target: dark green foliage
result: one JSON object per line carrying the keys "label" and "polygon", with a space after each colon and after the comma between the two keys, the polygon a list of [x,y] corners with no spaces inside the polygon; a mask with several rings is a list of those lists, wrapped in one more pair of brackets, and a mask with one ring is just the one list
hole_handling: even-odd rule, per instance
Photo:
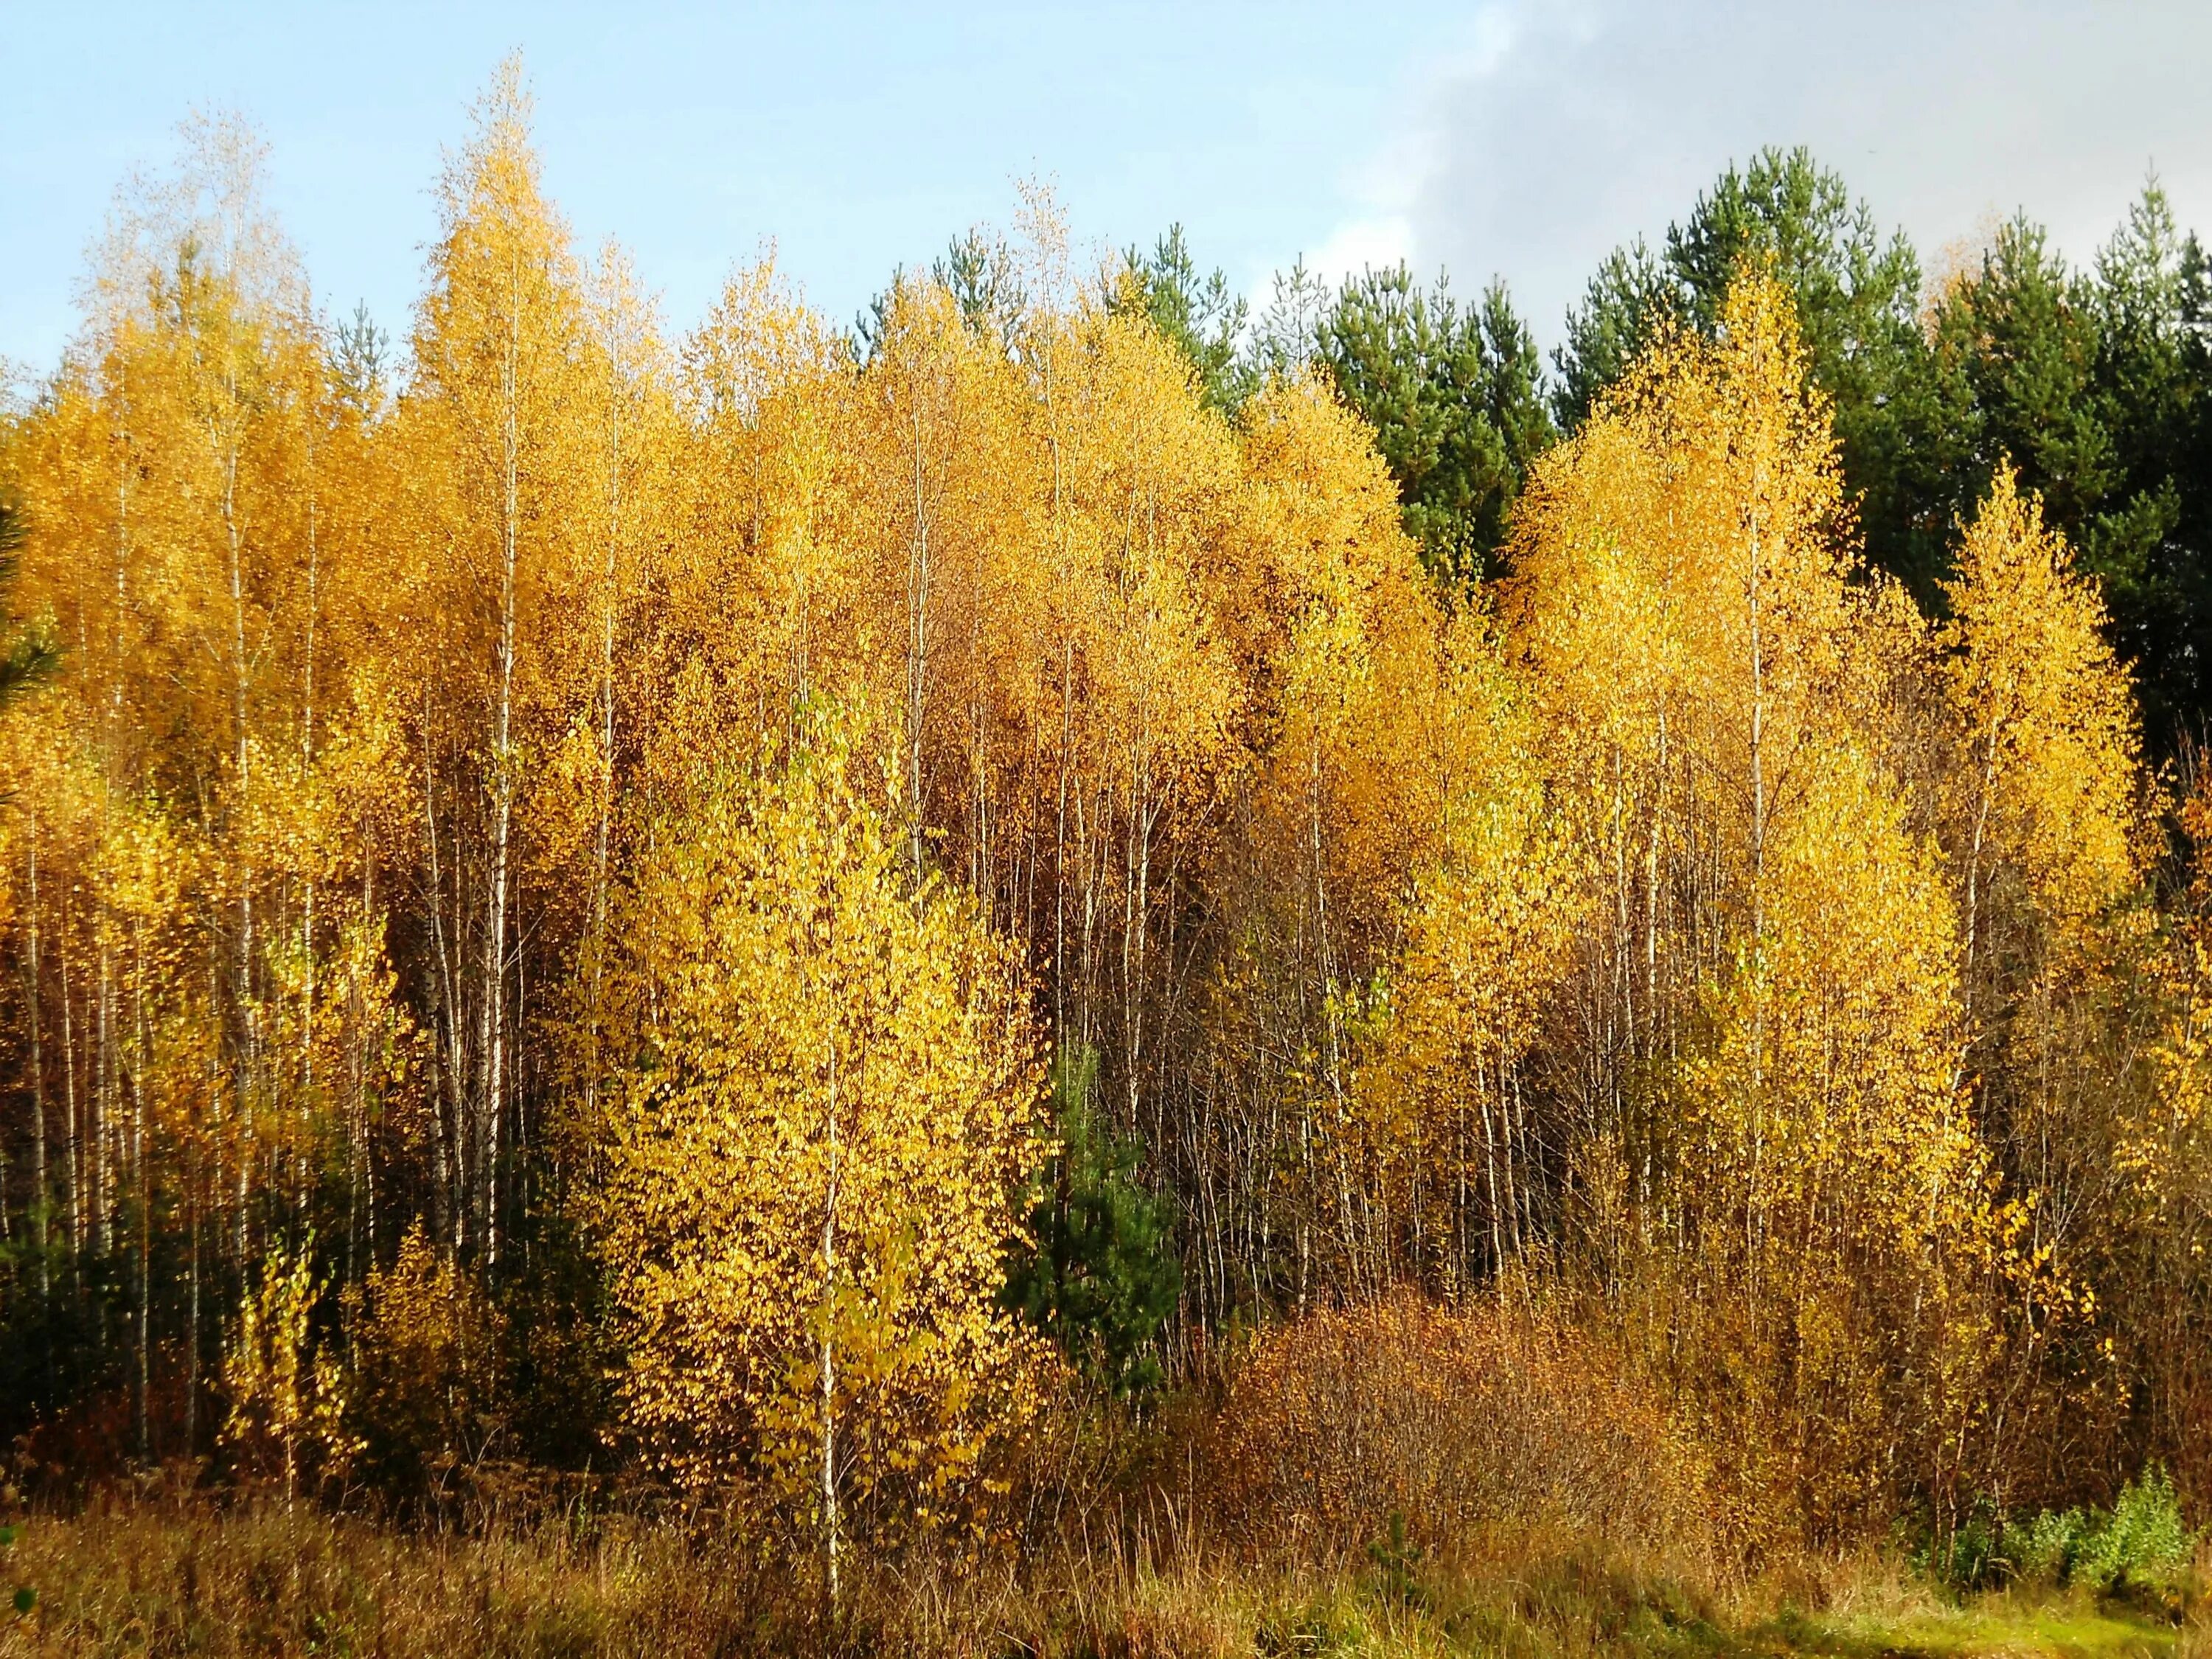
{"label": "dark green foliage", "polygon": [[1904,578],[1924,605],[1936,609],[1954,526],[1973,514],[1997,465],[2008,458],[2105,591],[2115,648],[2135,666],[2153,748],[2168,751],[2212,711],[2212,278],[2197,239],[2182,235],[2154,179],[2087,272],[2071,271],[2026,217],[2006,223],[1978,261],[1923,303],[1918,261],[1901,234],[1882,239],[1868,209],[1804,150],[1769,149],[1722,176],[1655,253],[1640,240],[1608,256],[1569,319],[1552,398],[1557,419],[1570,430],[1668,323],[1710,331],[1734,274],[1746,259],[1769,260],[1795,295],[1814,380],[1832,398],[1841,458],[1872,562]]}
{"label": "dark green foliage", "polygon": [[[38,1598],[36,1589],[28,1585],[17,1585],[14,1590],[10,1603],[18,1617],[27,1617],[35,1608]],[[0,1525],[0,1559],[4,1559],[12,1552],[19,1530],[13,1525]]]}
{"label": "dark green foliage", "polygon": [[1368,1544],[1368,1556],[1376,1570],[1378,1592],[1389,1602],[1403,1606],[1419,1606],[1420,1600],[1417,1575],[1425,1554],[1420,1547],[1410,1540],[1406,1514],[1402,1509],[1391,1510],[1386,1536]]}
{"label": "dark green foliage", "polygon": [[2003,226],[1976,270],[1964,274],[1939,301],[1935,326],[1936,370],[1942,414],[1943,469],[1955,478],[1956,507],[1968,511],[1981,486],[1980,474],[2007,455],[2021,471],[2022,484],[2042,494],[2047,512],[2061,524],[2079,525],[2115,482],[2117,458],[2094,393],[2100,344],[2094,297],[2048,248],[2044,231],[2021,218]]}
{"label": "dark green foliage", "polygon": [[1318,325],[1316,356],[1347,404],[1374,428],[1378,449],[1398,483],[1407,531],[1419,542],[1425,563],[1438,580],[1456,585],[1488,576],[1528,466],[1556,435],[1542,393],[1540,356],[1502,284],[1492,283],[1478,307],[1462,312],[1441,278],[1432,292],[1422,289],[1402,264],[1349,281]]}
{"label": "dark green foliage", "polygon": [[[9,619],[0,625],[0,706],[19,696],[50,676],[59,662],[58,650],[41,629],[21,626]],[[0,594],[3,592],[16,574],[20,552],[27,533],[19,503],[0,492]]]}
{"label": "dark green foliage", "polygon": [[1158,1388],[1164,1376],[1152,1349],[1155,1335],[1179,1303],[1182,1281],[1164,1206],[1136,1180],[1139,1146],[1117,1135],[1091,1105],[1098,1063],[1096,1051],[1084,1048],[1063,1053],[1053,1068],[1053,1097],[1060,1146],[1042,1173],[1030,1218],[1034,1245],[1010,1263],[1004,1302],[1057,1344],[1085,1374],[1121,1397]]}
{"label": "dark green foliage", "polygon": [[2195,239],[2179,236],[2163,193],[2151,183],[2089,273],[2070,271],[2049,247],[2043,230],[2021,217],[2004,226],[1980,261],[1939,297],[1933,321],[1932,416],[1923,446],[1933,481],[1930,509],[1968,513],[1997,463],[2008,456],[2104,589],[2116,649],[2136,665],[2147,733],[2162,748],[2202,720],[2212,698],[2205,653],[2212,647],[2212,599],[2203,571],[2212,544],[2212,457],[2209,457],[2203,255]]}
{"label": "dark green foliage", "polygon": [[1566,341],[1553,356],[1559,377],[1551,394],[1555,419],[1571,432],[1590,410],[1601,392],[1617,380],[1655,339],[1662,326],[1678,313],[1680,298],[1677,281],[1640,236],[1634,243],[1608,253],[1592,277],[1581,306],[1571,308],[1565,321]]}
{"label": "dark green foliage", "polygon": [[1254,377],[1238,353],[1249,313],[1246,300],[1231,293],[1224,273],[1218,268],[1201,278],[1179,222],[1160,237],[1149,256],[1133,246],[1125,252],[1127,282],[1109,301],[1116,312],[1140,312],[1191,362],[1207,405],[1232,412],[1250,392]]}
{"label": "dark green foliage", "polygon": [[1984,1501],[1976,1503],[1947,1530],[1923,1535],[1923,1541],[1909,1553],[1914,1570],[1925,1577],[1960,1590],[1987,1589],[2008,1577],[2003,1550],[2004,1524],[1995,1506]]}
{"label": "dark green foliage", "polygon": [[618,1358],[611,1350],[601,1262],[580,1232],[568,1205],[541,1219],[521,1269],[500,1288],[502,1385],[509,1430],[520,1451],[533,1462],[564,1469],[586,1469],[605,1454],[606,1429],[615,1418],[612,1381]]}
{"label": "dark green foliage", "polygon": [[1352,278],[1334,296],[1300,264],[1275,279],[1273,299],[1246,339],[1247,303],[1231,296],[1221,270],[1201,280],[1177,225],[1147,254],[1127,252],[1128,279],[1116,306],[1141,310],[1190,360],[1209,404],[1232,412],[1269,376],[1316,368],[1376,433],[1378,449],[1399,488],[1407,530],[1420,544],[1425,562],[1438,580],[1458,586],[1482,579],[1491,569],[1529,463],[1557,436],[1543,389],[1540,355],[1502,283],[1492,283],[1478,306],[1462,310],[1441,276],[1431,292],[1415,283],[1404,265]]}
{"label": "dark green foliage", "polygon": [[953,297],[969,328],[996,336],[1011,349],[1027,299],[1005,246],[972,228],[965,236],[954,239],[932,267],[932,280]]}
{"label": "dark green foliage", "polygon": [[[945,252],[932,262],[926,281],[951,295],[970,330],[996,337],[1005,349],[1013,350],[1027,299],[1014,262],[1005,243],[973,228],[966,234],[949,240]],[[864,362],[872,357],[881,341],[895,304],[907,294],[908,284],[922,280],[904,266],[894,271],[889,288],[876,294],[856,315],[850,342],[855,356]]]}

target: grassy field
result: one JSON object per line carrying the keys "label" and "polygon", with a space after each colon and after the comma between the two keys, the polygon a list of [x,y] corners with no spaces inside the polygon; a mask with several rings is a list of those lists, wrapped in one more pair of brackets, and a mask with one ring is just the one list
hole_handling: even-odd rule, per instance
{"label": "grassy field", "polygon": [[859,1652],[1142,1659],[1146,1656],[1506,1655],[1523,1659],[1583,1655],[1729,1656],[2162,1656],[2212,1653],[2212,1637],[2194,1615],[2014,1592],[1959,1600],[1879,1558],[1812,1565],[1729,1584],[1576,1543],[1505,1539],[1444,1560],[1381,1543],[1365,1561],[1327,1569],[1242,1565],[1193,1547],[1105,1551],[1074,1537],[1024,1571],[919,1562],[851,1573],[836,1641],[825,1644],[814,1593],[802,1577],[764,1565],[740,1539],[615,1516],[455,1531],[403,1530],[300,1509],[112,1499],[73,1516],[21,1519],[0,1576],[37,1594],[29,1613],[0,1610],[0,1655],[315,1654],[465,1659],[479,1655],[545,1656]]}

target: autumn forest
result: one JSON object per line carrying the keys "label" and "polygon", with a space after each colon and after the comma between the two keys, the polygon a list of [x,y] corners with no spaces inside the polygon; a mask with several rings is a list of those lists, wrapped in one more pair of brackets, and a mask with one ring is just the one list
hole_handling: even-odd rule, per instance
{"label": "autumn forest", "polygon": [[[127,1618],[161,1650],[302,1650],[349,1619],[346,1651],[459,1651],[455,1632],[561,1615],[589,1637],[495,1650],[1340,1651],[1583,1651],[1725,1626],[1851,1562],[1947,1595],[2071,1590],[2194,1640],[2193,1522],[2212,1510],[2212,276],[2153,181],[2091,266],[2070,269],[2025,217],[1927,264],[1804,151],[1765,151],[1725,173],[1664,240],[1609,259],[1547,360],[1500,283],[1469,301],[1399,269],[1324,287],[1299,267],[1248,305],[1173,232],[1118,255],[1088,249],[1042,186],[885,286],[851,324],[817,313],[772,260],[739,268],[696,326],[672,327],[619,246],[580,251],[541,182],[524,79],[506,67],[447,156],[419,302],[402,328],[331,311],[260,200],[260,141],[237,119],[196,117],[172,170],[118,198],[66,358],[1,417],[0,1427],[8,1446],[1,1651],[106,1651]],[[295,1565],[259,1650],[188,1588],[282,1537]],[[1538,1560],[1615,1587],[1493,1608],[1480,1562]],[[387,1610],[419,1591],[418,1625],[368,1626],[340,1583],[376,1552]]]}

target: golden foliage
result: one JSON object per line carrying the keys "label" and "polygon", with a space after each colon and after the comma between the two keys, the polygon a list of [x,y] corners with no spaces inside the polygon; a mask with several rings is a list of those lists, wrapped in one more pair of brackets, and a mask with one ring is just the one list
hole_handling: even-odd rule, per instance
{"label": "golden foliage", "polygon": [[1016,962],[981,927],[970,902],[932,876],[915,879],[896,834],[896,766],[878,728],[823,706],[806,713],[788,749],[771,739],[747,770],[709,781],[688,814],[665,823],[618,905],[620,951],[608,980],[609,1042],[625,1058],[607,1109],[604,1176],[592,1209],[626,1345],[624,1407],[658,1463],[701,1486],[754,1472],[816,1511],[834,1549],[845,1504],[877,1527],[956,1518],[987,1496],[988,1454],[1033,1410],[1042,1353],[995,1304],[1003,1257],[1019,1229],[1015,1198],[1042,1152],[1036,1124],[1042,1076]]}
{"label": "golden foliage", "polygon": [[[1599,926],[1582,931],[1565,1078],[1587,1089],[1594,1256],[1627,1285],[1656,1273],[1705,1335],[1674,1350],[1721,1436],[1767,1449],[1784,1509],[1820,1530],[1855,1528],[1910,1486],[1946,1499],[1997,1428],[1982,1409],[2013,1343],[2033,1348],[2057,1288],[2020,1244],[2023,1205],[2000,1196],[1994,1158],[1972,1115],[1959,907],[1972,896],[1929,836],[1919,790],[1930,699],[1909,689],[1928,659],[1908,607],[1857,567],[1825,408],[1806,385],[1794,319],[1779,286],[1753,270],[1732,289],[1718,340],[1665,339],[1575,438],[1539,465],[1518,525],[1507,615],[1553,733],[1552,764]],[[2108,793],[2132,787],[2133,752],[2100,754]]]}
{"label": "golden foliage", "polygon": [[387,1466],[380,1473],[396,1484],[415,1485],[483,1456],[499,1434],[499,1344],[501,1320],[478,1283],[436,1251],[419,1220],[405,1232],[392,1265],[371,1269],[362,1285],[348,1289],[344,1304],[350,1354],[351,1415],[360,1430],[362,1451]]}
{"label": "golden foliage", "polygon": [[288,1502],[295,1493],[304,1465],[325,1479],[342,1474],[361,1443],[345,1427],[345,1384],[338,1358],[328,1340],[318,1340],[310,1322],[327,1287],[315,1276],[311,1238],[294,1250],[272,1250],[264,1259],[258,1281],[240,1300],[236,1333],[226,1362],[225,1383],[231,1404],[222,1437],[244,1473],[264,1477],[281,1474]]}
{"label": "golden foliage", "polygon": [[[495,1299],[521,1294],[588,1160],[587,1242],[611,1277],[627,1419],[658,1466],[694,1485],[761,1476],[825,1535],[978,1513],[1048,1361],[992,1301],[1039,1140],[1039,1056],[1048,1042],[1099,1053],[1099,1106],[1175,1215],[1196,1327],[1426,1288],[1455,1301],[1547,1273],[1588,1295],[1710,1431],[1745,1443],[1747,1496],[1840,1534],[1910,1491],[1943,1504],[2033,1462],[2030,1437],[2121,1370],[2094,1325],[2164,1218],[2202,1209],[2203,895],[2162,935],[2148,918],[2155,801],[2095,592],[2007,470],[1963,531],[1940,625],[1861,564],[1831,422],[1776,275],[1741,271],[1711,337],[1669,331],[1528,482],[1497,588],[1446,597],[1424,579],[1372,437],[1312,378],[1275,378],[1224,416],[1169,340],[1069,265],[1054,208],[1033,191],[1017,242],[982,237],[994,298],[903,276],[862,341],[848,340],[763,262],[673,343],[618,249],[586,263],[543,188],[520,71],[504,68],[448,167],[403,374],[339,359],[289,252],[258,213],[252,143],[211,126],[176,185],[119,220],[69,360],[0,443],[31,529],[15,599],[66,647],[59,680],[0,727],[15,805],[0,826],[0,910],[22,1077],[6,1136],[48,1306],[60,1262],[101,1264],[71,1283],[136,1286],[134,1414],[150,1458],[166,1364],[196,1414],[230,1349],[253,1443],[290,1458],[320,1395],[288,1325],[299,1261],[264,1257],[312,1212],[355,1298],[365,1411],[428,1458],[467,1453]],[[1401,1310],[1373,1316],[1408,1354],[1507,1340]],[[1343,1322],[1280,1352],[1351,1367]],[[216,1311],[241,1284],[278,1297],[228,1334]],[[1252,1373],[1294,1401],[1291,1358]]]}
{"label": "golden foliage", "polygon": [[2039,501],[2020,495],[2015,472],[2002,465],[1959,545],[1956,577],[1943,586],[1951,615],[1937,637],[1950,659],[1949,701],[1964,752],[1953,834],[1967,868],[1970,912],[1978,909],[1995,872],[2009,866],[2062,951],[2086,948],[2085,928],[2133,890],[2142,875],[2148,846],[2142,816],[2139,747],[2131,689],[2103,635],[2105,608],[2093,585],[2073,572],[2070,551],[2043,522]]}

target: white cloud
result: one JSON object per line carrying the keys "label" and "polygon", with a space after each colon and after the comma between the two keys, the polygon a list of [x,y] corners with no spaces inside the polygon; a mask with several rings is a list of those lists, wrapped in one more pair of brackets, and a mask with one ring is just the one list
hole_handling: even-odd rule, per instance
{"label": "white cloud", "polygon": [[[2212,99],[2204,94],[2204,65],[2212,60],[2212,6],[2153,0],[2130,4],[1998,3],[1996,0],[1875,0],[1849,7],[1600,0],[1564,7],[1517,0],[1483,13],[1471,46],[1437,63],[1379,154],[1401,198],[1404,242],[1424,264],[1444,264],[1464,289],[1504,274],[1542,339],[1556,340],[1564,313],[1604,252],[1640,233],[1656,240],[1724,166],[1767,143],[1807,144],[1868,201],[1883,226],[1902,225],[1930,264],[1942,246],[2019,207],[2045,223],[2069,257],[2085,261],[2114,227],[2154,162],[2183,222],[2212,232]],[[1362,192],[1379,202],[1393,190],[1385,181]]]}
{"label": "white cloud", "polygon": [[1418,248],[1410,219],[1403,214],[1376,217],[1364,217],[1345,222],[1334,228],[1322,246],[1305,258],[1308,269],[1332,287],[1368,269],[1394,266],[1401,262],[1415,263]]}

